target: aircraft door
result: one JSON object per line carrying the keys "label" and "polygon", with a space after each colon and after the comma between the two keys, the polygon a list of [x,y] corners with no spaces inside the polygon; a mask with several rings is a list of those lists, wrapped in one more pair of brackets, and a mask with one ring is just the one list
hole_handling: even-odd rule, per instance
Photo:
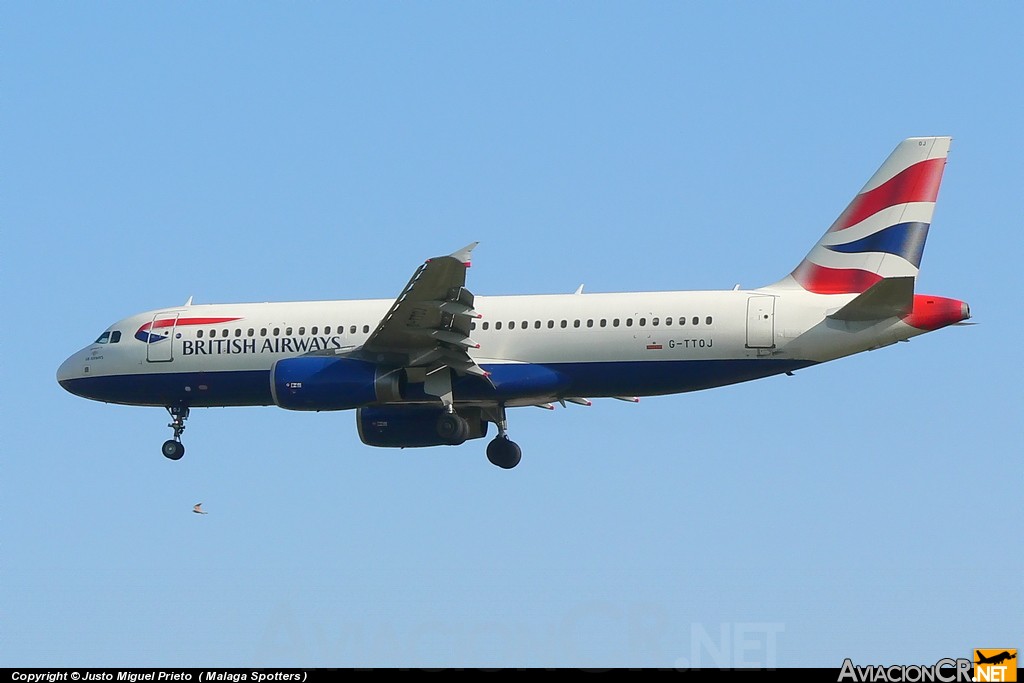
{"label": "aircraft door", "polygon": [[746,346],[750,348],[771,348],[775,347],[774,338],[774,312],[775,296],[752,296],[748,298],[747,315]]}
{"label": "aircraft door", "polygon": [[155,315],[149,326],[147,346],[147,362],[169,362],[173,360],[173,351],[177,324],[179,313],[160,313]]}

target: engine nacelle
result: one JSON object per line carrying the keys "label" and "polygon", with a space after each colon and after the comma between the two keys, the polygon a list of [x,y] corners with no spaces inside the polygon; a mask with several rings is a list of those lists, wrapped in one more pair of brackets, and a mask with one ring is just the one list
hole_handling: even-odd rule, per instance
{"label": "engine nacelle", "polygon": [[399,378],[402,371],[385,369],[372,363],[355,359],[324,356],[303,356],[278,360],[271,369],[270,378],[272,396],[277,406],[292,410],[322,411],[351,409],[374,403],[400,400]]}
{"label": "engine nacelle", "polygon": [[[359,436],[364,444],[380,447],[422,447],[444,445],[448,443],[437,431],[438,418],[444,413],[444,408],[428,406],[390,406],[388,407],[362,407],[357,410],[356,419]],[[459,415],[468,421],[469,429],[467,439],[481,438],[487,435],[488,424],[482,417],[480,409],[459,408]]]}

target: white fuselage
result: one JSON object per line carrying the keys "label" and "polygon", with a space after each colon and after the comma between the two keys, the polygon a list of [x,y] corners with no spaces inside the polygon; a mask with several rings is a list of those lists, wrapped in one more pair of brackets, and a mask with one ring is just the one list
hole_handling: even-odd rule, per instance
{"label": "white fuselage", "polygon": [[[568,395],[651,395],[693,390],[776,374],[888,344],[925,332],[895,318],[869,323],[848,323],[826,318],[854,296],[817,295],[798,290],[761,290],[745,291],[701,291],[477,297],[475,307],[482,317],[474,322],[471,336],[480,346],[468,352],[482,366],[517,363],[551,365],[568,372],[583,371],[587,378]],[[254,389],[277,360],[313,352],[359,348],[389,309],[391,300],[371,300],[196,305],[150,311],[121,320],[106,331],[120,334],[119,342],[93,343],[67,360],[58,373],[60,380],[114,381],[128,391],[75,391],[91,398],[121,403],[167,406],[172,399],[195,406],[270,404],[270,392]],[[243,387],[227,392],[212,389],[235,373],[252,379]],[[658,367],[664,368],[663,382],[630,381],[640,367],[645,378]],[[146,326],[169,337],[158,344],[144,342]],[[150,399],[144,397],[146,381],[159,378],[164,381]],[[744,361],[741,367],[714,361]],[[593,380],[603,372],[609,376],[607,382]],[[537,401],[561,397],[539,394]],[[174,322],[158,329],[157,320]]]}

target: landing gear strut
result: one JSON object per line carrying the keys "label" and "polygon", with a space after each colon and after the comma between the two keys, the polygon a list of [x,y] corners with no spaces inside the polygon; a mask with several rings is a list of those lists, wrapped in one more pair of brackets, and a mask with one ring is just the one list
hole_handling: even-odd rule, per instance
{"label": "landing gear strut", "polygon": [[180,460],[183,456],[185,452],[185,448],[181,441],[181,435],[185,429],[184,421],[188,418],[189,412],[189,407],[172,406],[166,408],[171,416],[172,420],[168,425],[173,431],[173,438],[164,442],[162,446],[162,452],[165,457],[172,460]]}
{"label": "landing gear strut", "polygon": [[517,466],[521,460],[522,453],[520,446],[509,439],[506,432],[507,426],[505,408],[502,404],[497,410],[493,420],[498,427],[498,434],[488,445],[486,451],[488,460],[494,465],[504,469],[511,469]]}

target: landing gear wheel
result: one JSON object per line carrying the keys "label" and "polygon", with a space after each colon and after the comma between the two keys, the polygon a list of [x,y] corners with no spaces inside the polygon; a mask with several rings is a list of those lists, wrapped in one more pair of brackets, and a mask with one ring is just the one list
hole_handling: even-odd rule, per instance
{"label": "landing gear wheel", "polygon": [[162,446],[162,452],[165,457],[172,460],[180,460],[183,456],[185,452],[185,447],[181,442],[173,440],[166,440]]}
{"label": "landing gear wheel", "polygon": [[520,463],[522,454],[521,449],[516,443],[508,439],[507,436],[498,436],[490,442],[486,450],[488,460],[494,465],[504,469],[511,469],[515,467]]}
{"label": "landing gear wheel", "polygon": [[181,435],[185,429],[185,421],[189,415],[189,408],[184,406],[167,406],[166,409],[172,418],[172,422],[168,425],[173,431],[173,438],[165,442],[162,446],[162,452],[165,457],[172,460],[180,460],[183,456],[185,452],[185,448],[180,439]]}
{"label": "landing gear wheel", "polygon": [[459,445],[465,442],[469,434],[469,426],[466,420],[454,413],[444,413],[437,419],[436,429],[439,436],[449,445]]}

